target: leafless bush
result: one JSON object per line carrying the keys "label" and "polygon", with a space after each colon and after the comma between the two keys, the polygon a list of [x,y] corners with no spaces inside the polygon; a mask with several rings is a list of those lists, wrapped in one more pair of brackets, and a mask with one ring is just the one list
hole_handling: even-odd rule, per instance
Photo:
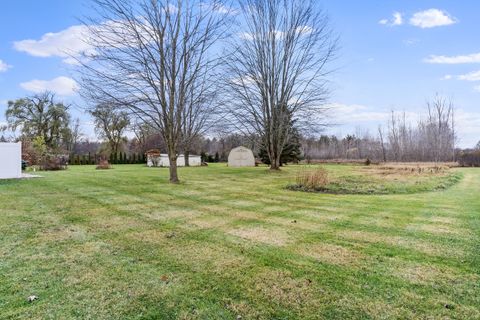
{"label": "leafless bush", "polygon": [[100,159],[98,163],[96,169],[98,170],[102,170],[111,169],[111,165],[109,164],[108,160],[104,159]]}
{"label": "leafless bush", "polygon": [[67,162],[66,158],[60,156],[48,155],[49,156],[45,156],[45,157],[42,161],[39,168],[43,171],[52,171],[65,170],[67,167]]}

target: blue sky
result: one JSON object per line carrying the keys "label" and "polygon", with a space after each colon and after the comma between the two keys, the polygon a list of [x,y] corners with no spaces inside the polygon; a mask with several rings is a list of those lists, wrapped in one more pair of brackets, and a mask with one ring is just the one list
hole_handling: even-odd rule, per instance
{"label": "blue sky", "polygon": [[[355,0],[321,1],[323,8],[329,12],[333,27],[340,36],[341,48],[335,64],[338,68],[332,79],[332,93],[330,101],[332,105],[331,122],[339,125],[329,128],[329,133],[343,134],[368,130],[374,134],[378,124],[386,121],[390,110],[405,111],[412,121],[422,116],[426,100],[434,96],[437,92],[451,98],[456,106],[461,147],[472,147],[480,138],[480,39],[478,35],[480,28],[480,1],[425,1],[403,0],[394,1],[380,0],[361,1]],[[65,50],[83,50],[82,43],[78,36],[80,30],[78,18],[89,13],[88,1],[32,0],[3,1],[0,13],[0,95],[0,123],[4,121],[4,114],[7,100],[21,97],[46,88],[57,92],[58,97],[77,106],[82,106],[82,102],[72,89],[74,85],[71,63],[65,55]],[[74,115],[81,118],[85,133],[93,137],[93,130],[90,119],[80,110],[74,108]]]}

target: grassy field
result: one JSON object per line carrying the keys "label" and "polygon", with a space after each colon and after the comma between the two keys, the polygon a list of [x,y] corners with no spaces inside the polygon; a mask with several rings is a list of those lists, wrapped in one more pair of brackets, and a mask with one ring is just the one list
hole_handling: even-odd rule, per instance
{"label": "grassy field", "polygon": [[363,166],[353,165],[347,166],[343,165],[339,165],[335,167],[330,166],[329,170],[324,170],[324,166],[306,166],[298,168],[296,180],[300,177],[308,176],[319,170],[327,172],[327,184],[313,189],[300,185],[295,181],[287,185],[287,189],[302,191],[338,194],[407,194],[430,191],[444,190],[457,183],[462,177],[462,173],[457,171],[451,170],[447,167],[430,164],[389,164],[387,165],[377,165]]}
{"label": "grassy field", "polygon": [[[261,168],[233,169],[220,164],[207,167],[180,169],[181,185],[169,185],[167,170],[133,165],[115,166],[113,170],[96,171],[93,166],[71,167],[67,171],[42,173],[45,178],[0,182],[0,319],[348,319],[480,319],[480,169],[452,169],[464,176],[458,183],[442,191],[387,195],[339,195],[290,191],[285,188],[295,177],[297,167],[291,166],[277,173]],[[343,165],[326,165],[333,176],[352,169]],[[32,303],[25,301],[31,294],[40,298]]]}

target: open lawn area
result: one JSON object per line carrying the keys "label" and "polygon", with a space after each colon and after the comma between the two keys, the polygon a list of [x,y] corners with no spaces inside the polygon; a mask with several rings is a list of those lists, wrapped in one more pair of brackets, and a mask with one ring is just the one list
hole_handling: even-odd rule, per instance
{"label": "open lawn area", "polygon": [[[168,184],[168,169],[150,168],[139,165],[119,165],[110,170],[95,170],[95,166],[72,166],[67,171],[41,172],[43,178],[0,182],[0,319],[372,319],[480,319],[480,169],[451,169],[461,179],[442,191],[382,195],[349,195],[291,191],[285,187],[294,181],[300,166],[288,166],[280,172],[269,172],[265,167],[228,169],[223,163],[204,167],[179,169],[181,185]],[[325,165],[333,177],[353,168],[346,165]],[[38,295],[38,301],[26,302],[30,295]]]}

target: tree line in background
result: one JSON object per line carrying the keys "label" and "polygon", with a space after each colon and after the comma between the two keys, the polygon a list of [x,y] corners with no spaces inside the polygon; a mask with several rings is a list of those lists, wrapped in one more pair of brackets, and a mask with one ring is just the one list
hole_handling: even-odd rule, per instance
{"label": "tree line in background", "polygon": [[[328,15],[312,0],[237,0],[235,8],[223,0],[214,0],[207,4],[202,0],[92,0],[94,14],[84,19],[88,36],[83,39],[91,49],[75,57],[81,95],[88,106],[84,108],[94,120],[96,134],[102,142],[92,142],[82,137],[80,121],[71,119],[68,105],[55,99],[54,95],[48,92],[8,102],[6,116],[9,129],[19,133],[32,163],[55,164],[82,162],[85,156],[98,154],[112,162],[119,161],[119,156],[137,160],[149,149],[159,149],[168,155],[170,162],[170,181],[176,184],[179,180],[176,165],[177,156],[183,152],[187,166],[189,153],[203,154],[206,160],[225,161],[231,148],[242,145],[252,148],[257,157],[276,171],[285,163],[321,159],[374,159],[380,161],[453,161],[457,158],[454,108],[451,102],[437,95],[427,106],[426,117],[413,124],[402,114],[392,112],[390,120],[374,134],[349,135],[342,137],[320,135],[325,126],[330,64],[337,52],[337,38],[331,28]],[[242,32],[233,35],[229,32],[234,27]],[[134,137],[126,139],[127,132],[132,132]]]}
{"label": "tree line in background", "polygon": [[[59,161],[58,165],[71,164],[96,164],[102,158],[107,160],[112,164],[146,163],[146,151],[153,149],[157,149],[166,154],[168,149],[161,134],[143,123],[131,121],[127,113],[120,112],[107,112],[103,105],[90,110],[96,126],[96,131],[99,141],[91,141],[84,137],[79,120],[71,121],[68,105],[56,100],[50,92],[9,102],[6,114],[10,129],[19,130],[20,136],[14,139],[23,141],[24,158],[32,164],[56,165],[52,162],[53,155],[60,156],[63,161]],[[380,126],[374,135],[367,132],[347,135],[343,137],[332,135],[319,135],[315,137],[304,137],[298,130],[292,129],[292,137],[283,149],[279,164],[335,159],[385,161],[456,161],[465,166],[480,165],[480,141],[474,150],[461,150],[455,147],[456,141],[454,107],[451,102],[437,95],[426,107],[424,117],[415,123],[411,122],[404,113],[392,112],[388,122]],[[252,149],[259,160],[268,165],[270,160],[261,136],[256,134],[246,135],[240,133],[220,134],[215,137],[197,136],[190,144],[189,149],[192,154],[201,155],[203,162],[226,162],[231,149],[243,145]],[[130,138],[125,137],[127,131],[134,135]],[[2,134],[0,141],[8,141]]]}
{"label": "tree line in background", "polygon": [[391,112],[391,116],[387,123],[379,127],[375,135],[367,132],[354,135],[350,134],[340,139],[335,136],[328,136],[322,135],[319,139],[313,138],[305,139],[301,142],[306,159],[363,159],[368,158],[380,161],[431,161],[435,162],[444,161],[456,161],[458,151],[456,147],[457,139],[455,126],[454,107],[452,102],[438,95],[427,103],[425,116],[415,123],[408,119],[406,113]]}

